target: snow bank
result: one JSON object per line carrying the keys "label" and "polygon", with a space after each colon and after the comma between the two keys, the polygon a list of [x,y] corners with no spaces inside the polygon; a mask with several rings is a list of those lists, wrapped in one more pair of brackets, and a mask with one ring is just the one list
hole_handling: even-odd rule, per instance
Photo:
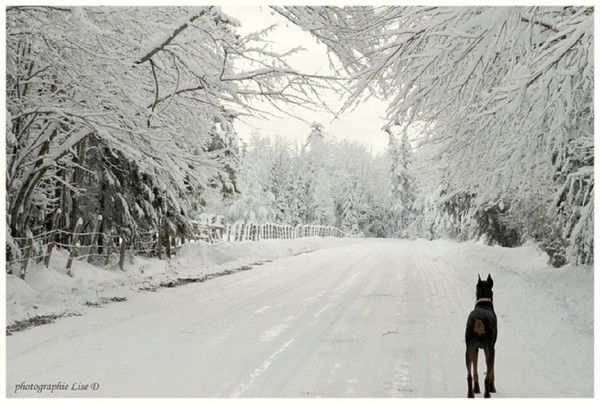
{"label": "snow bank", "polygon": [[171,260],[160,260],[156,258],[130,257],[126,262],[124,271],[120,271],[114,262],[104,267],[95,266],[83,261],[76,260],[73,265],[73,278],[67,276],[65,270],[68,254],[65,250],[54,250],[48,270],[41,264],[30,264],[27,269],[26,280],[21,280],[17,275],[6,275],[6,322],[9,324],[35,316],[77,313],[83,305],[94,306],[115,298],[124,298],[141,290],[154,290],[162,284],[182,278],[197,278],[205,275],[315,250],[337,246],[349,241],[335,238],[303,238],[291,240],[266,240],[255,242],[231,242],[212,244],[201,241],[186,243]]}
{"label": "snow bank", "polygon": [[568,318],[573,325],[585,333],[593,334],[593,308],[594,303],[593,292],[594,281],[593,266],[581,266],[567,265],[560,268],[555,268],[547,264],[548,256],[533,244],[529,244],[515,248],[508,248],[497,246],[489,246],[478,243],[447,240],[439,240],[429,241],[420,239],[415,241],[430,249],[435,261],[451,266],[458,272],[462,272],[472,277],[479,273],[483,277],[491,273],[495,280],[495,294],[501,297],[503,293],[520,296],[523,300],[501,303],[514,308],[518,313],[522,306],[535,307],[541,312],[549,307],[562,311],[563,317]]}

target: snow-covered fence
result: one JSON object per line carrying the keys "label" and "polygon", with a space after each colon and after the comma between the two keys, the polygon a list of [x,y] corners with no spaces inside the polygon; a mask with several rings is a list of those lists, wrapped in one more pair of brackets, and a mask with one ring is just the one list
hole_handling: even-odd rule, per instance
{"label": "snow-covered fence", "polygon": [[319,225],[301,225],[293,226],[285,224],[267,223],[260,223],[237,221],[231,225],[227,225],[223,234],[223,241],[256,241],[266,239],[292,239],[304,237],[346,237],[345,233],[336,227]]}
{"label": "snow-covered fence", "polygon": [[214,242],[222,239],[225,228],[223,221],[224,220],[223,216],[216,216],[213,214],[202,213],[198,220],[192,222],[192,226],[191,239],[201,239],[210,242]]}
{"label": "snow-covered fence", "polygon": [[117,263],[122,271],[123,269],[125,255],[154,255],[157,249],[160,233],[156,230],[123,234],[101,231],[102,215],[97,215],[95,222],[91,224],[94,230],[90,232],[82,231],[83,221],[80,217],[71,231],[58,228],[57,226],[61,213],[58,209],[53,216],[51,230],[39,231],[34,235],[31,230],[27,230],[26,237],[13,237],[8,235],[7,243],[10,253],[7,257],[7,272],[12,274],[17,268],[21,279],[25,278],[27,267],[30,262],[43,263],[45,267],[49,266],[51,255],[55,247],[64,249],[69,252],[66,268],[66,273],[71,276],[74,261],[86,259],[89,263],[103,265],[111,263]]}
{"label": "snow-covered fence", "polygon": [[168,259],[188,240],[202,240],[212,243],[225,241],[229,242],[254,241],[269,239],[292,239],[306,237],[346,237],[345,233],[336,227],[317,225],[300,225],[294,226],[276,223],[257,223],[250,221],[237,221],[233,223],[224,223],[224,217],[206,213],[201,214],[198,220],[192,222],[191,227],[186,233],[174,234],[160,220],[156,229],[128,231],[119,234],[114,231],[102,231],[102,216],[98,215],[94,223],[87,223],[87,228],[93,228],[92,232],[83,231],[83,221],[80,217],[72,230],[65,230],[57,227],[61,213],[58,209],[53,216],[51,230],[37,229],[35,236],[31,230],[26,231],[26,237],[8,237],[7,243],[10,253],[7,257],[7,272],[12,274],[16,270],[24,280],[29,262],[43,263],[48,268],[53,248],[62,248],[69,252],[65,273],[72,276],[73,261],[86,259],[89,263],[105,266],[109,264],[117,265],[123,270],[126,255],[141,255],[162,258],[164,252]]}

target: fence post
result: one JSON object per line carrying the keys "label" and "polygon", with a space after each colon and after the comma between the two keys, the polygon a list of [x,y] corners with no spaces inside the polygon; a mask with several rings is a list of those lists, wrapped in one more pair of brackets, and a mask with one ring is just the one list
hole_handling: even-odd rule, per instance
{"label": "fence post", "polygon": [[158,213],[158,222],[156,228],[156,244],[158,259],[162,259],[162,220],[160,210]]}
{"label": "fence post", "polygon": [[109,235],[104,234],[104,235],[106,242],[106,253],[105,266],[109,264],[110,260],[111,249],[113,242],[113,238]]}
{"label": "fence post", "polygon": [[231,240],[231,231],[232,227],[230,223],[227,223],[225,228],[225,232],[224,241],[226,241],[230,242]]}
{"label": "fence post", "polygon": [[77,245],[79,241],[79,233],[83,223],[83,218],[79,217],[76,223],[75,228],[73,234],[73,239],[72,239],[70,255],[66,267],[67,275],[72,277],[72,265],[73,259],[77,256],[78,250]]}
{"label": "fence post", "polygon": [[[213,243],[213,229],[212,224],[210,219],[209,217],[206,221],[206,230],[208,238],[208,242],[211,243]],[[168,238],[168,235],[167,236]]]}
{"label": "fence post", "polygon": [[165,240],[166,242],[166,254],[168,259],[171,259],[171,234],[170,236],[169,232],[165,232],[164,242]]}
{"label": "fence post", "polygon": [[94,233],[92,236],[92,240],[90,250],[88,254],[89,254],[86,262],[91,263],[92,257],[92,255],[96,253],[100,227],[102,223],[103,218],[102,215],[98,215],[96,219],[97,219],[96,224],[94,229]]}
{"label": "fence post", "polygon": [[159,226],[156,233],[157,241],[157,255],[159,259],[162,259],[162,233]]}
{"label": "fence post", "polygon": [[124,264],[126,248],[126,239],[125,235],[121,235],[120,240],[120,252],[119,263],[119,267],[121,271],[124,271]]}
{"label": "fence post", "polygon": [[26,231],[27,239],[26,249],[24,261],[21,266],[20,273],[20,278],[24,280],[25,279],[26,271],[33,244],[33,235],[32,233],[29,229]]}
{"label": "fence post", "polygon": [[56,231],[58,226],[59,218],[60,220],[61,209],[57,209],[53,216],[51,232],[46,254],[44,258],[44,264],[46,268],[48,268],[51,255],[53,249],[55,245],[56,235]]}
{"label": "fence post", "polygon": [[222,242],[224,235],[223,237],[224,228],[222,224],[222,222],[220,222],[219,226],[217,229],[217,236]]}

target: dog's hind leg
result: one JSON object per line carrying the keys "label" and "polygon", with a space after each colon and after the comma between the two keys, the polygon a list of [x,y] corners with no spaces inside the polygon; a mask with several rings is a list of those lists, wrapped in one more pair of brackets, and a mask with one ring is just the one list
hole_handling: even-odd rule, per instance
{"label": "dog's hind leg", "polygon": [[473,355],[473,375],[474,385],[473,390],[475,394],[479,394],[481,393],[480,388],[478,376],[478,355],[479,349],[475,347]]}
{"label": "dog's hind leg", "polygon": [[490,388],[490,392],[492,393],[496,393],[495,382],[495,349],[493,346],[491,350],[492,360],[491,375]]}
{"label": "dog's hind leg", "polygon": [[467,343],[466,353],[465,354],[467,371],[468,373],[467,379],[468,389],[468,398],[474,398],[473,385],[473,379],[471,370],[471,366],[473,363],[474,354],[472,353],[476,351],[476,347],[474,351],[472,344]]}
{"label": "dog's hind leg", "polygon": [[493,346],[488,346],[484,348],[486,362],[486,366],[487,370],[485,380],[485,389],[484,398],[490,398],[491,387],[493,386],[493,377],[494,359],[495,351]]}

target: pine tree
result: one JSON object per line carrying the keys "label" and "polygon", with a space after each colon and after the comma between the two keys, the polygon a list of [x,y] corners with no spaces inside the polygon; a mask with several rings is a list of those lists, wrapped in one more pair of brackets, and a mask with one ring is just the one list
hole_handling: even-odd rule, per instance
{"label": "pine tree", "polygon": [[300,156],[302,165],[306,165],[303,171],[303,176],[305,183],[305,203],[307,207],[305,222],[310,223],[317,223],[325,225],[334,223],[335,217],[333,196],[331,192],[331,173],[327,166],[327,162],[328,144],[325,139],[324,128],[320,123],[314,122],[311,126],[311,130],[307,138],[303,152]]}
{"label": "pine tree", "polygon": [[391,211],[394,229],[397,234],[404,237],[408,235],[408,228],[414,220],[414,214],[415,192],[414,179],[410,172],[412,152],[410,144],[405,132],[401,139],[400,145],[398,145],[396,137],[393,133],[389,132],[389,151],[391,167],[391,187],[390,191],[392,202]]}
{"label": "pine tree", "polygon": [[355,194],[356,190],[356,186],[349,185],[345,193],[344,198],[340,207],[340,223],[342,230],[348,233],[355,234],[359,233],[359,207],[357,198]]}
{"label": "pine tree", "polygon": [[323,125],[317,122],[313,122],[311,125],[311,131],[307,139],[305,146],[305,148],[308,148],[312,150],[319,150],[323,144],[324,140],[325,140],[325,136],[323,132]]}

